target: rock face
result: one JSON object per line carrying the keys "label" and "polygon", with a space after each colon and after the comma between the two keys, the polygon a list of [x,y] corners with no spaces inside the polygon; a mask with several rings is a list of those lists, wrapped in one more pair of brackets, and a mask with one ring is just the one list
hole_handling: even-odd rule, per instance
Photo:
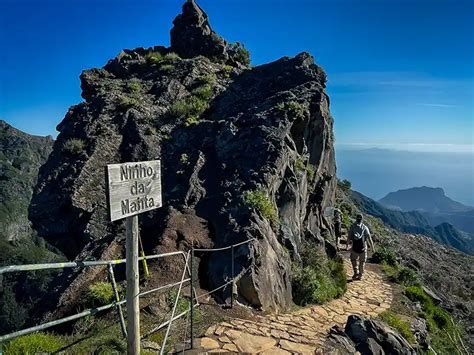
{"label": "rock face", "polygon": [[39,167],[45,162],[52,148],[53,142],[52,137],[43,137],[30,135],[18,130],[14,128],[4,121],[0,119],[0,224],[1,222],[0,237],[1,241],[15,242],[25,237],[30,237],[31,229],[27,216],[27,210],[33,191],[35,185]]}
{"label": "rock face", "polygon": [[183,58],[192,58],[201,55],[214,58],[225,57],[227,44],[218,34],[213,31],[209,24],[208,17],[206,13],[196,4],[194,0],[188,0],[183,6],[183,10],[182,14],[178,15],[173,22],[174,26],[171,31],[171,50],[175,52]]}
{"label": "rock face", "polygon": [[344,331],[336,327],[331,330],[330,335],[330,339],[335,347],[348,353],[354,353],[356,350],[362,354],[372,355],[387,354],[416,354],[415,350],[409,344],[397,331],[381,322],[374,320],[365,320],[359,316],[355,315],[350,315],[347,321]]}
{"label": "rock face", "polygon": [[[266,309],[287,308],[291,303],[290,258],[286,248],[292,249],[296,256],[302,239],[322,240],[331,231],[321,211],[333,201],[336,183],[332,128],[333,122],[329,112],[329,99],[325,91],[326,75],[307,52],[292,58],[285,57],[266,65],[247,67],[243,49],[228,44],[211,30],[205,13],[191,0],[183,5],[183,13],[176,18],[171,34],[171,48],[159,47],[123,51],[103,68],[85,71],[81,76],[82,95],[85,101],[71,108],[57,128],[60,132],[49,160],[41,169],[29,215],[39,233],[72,258],[98,258],[123,253],[124,222],[108,223],[106,208],[104,166],[109,163],[162,159],[163,208],[140,216],[142,238],[147,251],[187,250],[194,239],[197,246],[225,246],[252,238],[256,240],[235,250],[235,271],[239,276],[238,293],[252,304]],[[212,288],[221,285],[230,275],[230,253],[220,252],[201,259],[200,272],[201,282]],[[69,289],[78,289],[93,277],[84,273],[75,279]],[[197,229],[187,227],[187,221],[195,224]],[[67,302],[74,302],[70,294]]]}

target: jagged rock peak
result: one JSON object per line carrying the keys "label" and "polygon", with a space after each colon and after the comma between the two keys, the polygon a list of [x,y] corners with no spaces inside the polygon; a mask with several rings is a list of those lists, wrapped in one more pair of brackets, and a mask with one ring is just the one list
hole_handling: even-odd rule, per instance
{"label": "jagged rock peak", "polygon": [[247,60],[243,60],[241,53],[237,53],[242,49],[239,44],[235,45],[229,45],[223,38],[213,31],[209,23],[208,16],[194,0],[188,0],[183,4],[182,13],[177,16],[173,22],[174,26],[171,30],[171,50],[183,58],[193,58],[201,55],[212,59],[217,60],[231,64],[243,64],[248,65]]}

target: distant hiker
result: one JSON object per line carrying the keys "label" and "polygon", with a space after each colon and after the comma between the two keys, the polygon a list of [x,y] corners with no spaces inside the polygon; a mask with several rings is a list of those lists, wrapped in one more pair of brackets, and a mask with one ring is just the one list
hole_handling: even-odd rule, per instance
{"label": "distant hiker", "polygon": [[362,222],[363,218],[362,214],[358,214],[356,218],[356,222],[351,225],[349,232],[349,236],[348,240],[352,245],[350,257],[354,273],[352,280],[360,280],[363,275],[365,263],[367,259],[367,242],[369,242],[371,249],[374,250],[374,244],[371,237],[370,232],[367,226]]}
{"label": "distant hiker", "polygon": [[336,241],[336,248],[338,252],[339,250],[339,242],[341,238],[342,234],[342,214],[340,210],[338,209],[334,209],[334,225]]}

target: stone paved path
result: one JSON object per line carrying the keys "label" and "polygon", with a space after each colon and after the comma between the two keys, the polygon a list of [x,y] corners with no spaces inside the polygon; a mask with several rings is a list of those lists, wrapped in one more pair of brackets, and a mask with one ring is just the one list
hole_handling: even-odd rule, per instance
{"label": "stone paved path", "polygon": [[[206,331],[206,336],[197,340],[197,347],[199,352],[218,353],[240,352],[266,354],[309,354],[320,353],[327,334],[330,328],[335,325],[344,326],[350,313],[373,318],[390,307],[392,300],[392,287],[381,274],[369,265],[362,281],[348,282],[347,291],[344,296],[320,306],[309,307],[290,313],[278,315],[257,316],[254,321],[235,319],[211,327]],[[352,276],[350,264],[346,259],[345,266],[348,277]]]}

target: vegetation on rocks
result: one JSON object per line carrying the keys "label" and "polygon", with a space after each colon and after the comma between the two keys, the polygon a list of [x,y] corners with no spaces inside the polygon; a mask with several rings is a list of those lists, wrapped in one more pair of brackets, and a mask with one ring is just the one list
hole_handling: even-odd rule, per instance
{"label": "vegetation on rocks", "polygon": [[141,86],[139,82],[137,81],[128,81],[126,85],[127,90],[131,93],[135,93],[140,91],[141,90]]}
{"label": "vegetation on rocks", "polygon": [[315,173],[314,167],[308,162],[307,163],[305,158],[301,156],[298,156],[295,162],[295,168],[296,172],[301,173],[306,173],[310,181],[313,180]]}
{"label": "vegetation on rocks", "polygon": [[305,243],[301,249],[301,264],[295,263],[292,268],[293,274],[292,288],[294,302],[299,305],[303,306],[311,304],[321,304],[344,294],[347,280],[342,260],[338,259],[329,259],[324,252],[309,243]]}
{"label": "vegetation on rocks", "polygon": [[141,101],[138,97],[132,96],[122,96],[119,101],[118,105],[121,110],[125,111],[132,108],[137,109],[142,105]]}
{"label": "vegetation on rocks", "polygon": [[282,102],[276,105],[277,110],[287,115],[296,119],[300,119],[304,117],[306,110],[306,108],[301,104],[295,101],[291,101],[287,102]]}
{"label": "vegetation on rocks", "polygon": [[397,263],[397,259],[394,251],[385,246],[381,245],[383,246],[378,246],[376,250],[373,254],[371,260],[376,263],[381,264],[386,264],[392,266],[396,265]]}
{"label": "vegetation on rocks", "polygon": [[207,100],[195,95],[191,95],[175,102],[169,109],[169,113],[171,116],[181,120],[187,125],[190,125],[199,122],[199,116],[208,108],[209,104]]}
{"label": "vegetation on rocks", "polygon": [[85,141],[82,139],[75,138],[71,138],[64,142],[63,147],[63,151],[69,154],[73,155],[77,155],[83,152],[85,148]]}
{"label": "vegetation on rocks", "polygon": [[278,216],[277,211],[275,207],[268,197],[265,191],[259,190],[250,190],[245,192],[243,197],[243,201],[245,205],[258,211],[262,216],[270,221],[274,225],[278,225]]}
{"label": "vegetation on rocks", "polygon": [[462,353],[464,346],[460,340],[462,332],[459,326],[456,325],[449,313],[444,310],[439,306],[435,305],[432,298],[425,292],[421,286],[417,285],[406,287],[404,293],[411,301],[419,303],[421,305],[422,311],[419,315],[426,320],[431,338],[432,346],[436,352],[441,354],[450,353]]}
{"label": "vegetation on rocks", "polygon": [[245,65],[249,65],[250,63],[250,53],[244,46],[244,45],[239,42],[232,43],[234,44],[229,45],[228,51],[230,52],[232,57],[237,61]]}
{"label": "vegetation on rocks", "polygon": [[[115,297],[111,283],[107,282],[98,282],[89,286],[88,293],[90,303],[94,306],[100,306],[108,304],[114,301]],[[117,292],[120,292],[119,288]]]}
{"label": "vegetation on rocks", "polygon": [[1,346],[0,348],[5,354],[12,355],[38,354],[39,353],[55,353],[65,346],[65,342],[63,337],[47,333],[35,333],[16,338]]}
{"label": "vegetation on rocks", "polygon": [[401,319],[399,315],[391,311],[385,311],[379,315],[380,319],[381,319],[390,326],[394,328],[399,331],[402,336],[412,344],[416,343],[415,342],[415,337],[410,327],[409,323]]}

